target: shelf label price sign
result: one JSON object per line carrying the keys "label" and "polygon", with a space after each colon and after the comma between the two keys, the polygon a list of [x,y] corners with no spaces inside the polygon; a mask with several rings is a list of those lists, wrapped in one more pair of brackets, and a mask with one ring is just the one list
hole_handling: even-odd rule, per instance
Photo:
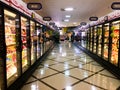
{"label": "shelf label price sign", "polygon": [[115,10],[120,10],[120,2],[113,2],[111,6],[112,9]]}
{"label": "shelf label price sign", "polygon": [[27,3],[27,8],[30,10],[38,10],[42,9],[42,4],[40,3]]}
{"label": "shelf label price sign", "polygon": [[51,17],[43,17],[43,20],[46,21],[50,21],[51,19]]}
{"label": "shelf label price sign", "polygon": [[90,17],[89,20],[92,21],[97,21],[98,19],[98,17]]}

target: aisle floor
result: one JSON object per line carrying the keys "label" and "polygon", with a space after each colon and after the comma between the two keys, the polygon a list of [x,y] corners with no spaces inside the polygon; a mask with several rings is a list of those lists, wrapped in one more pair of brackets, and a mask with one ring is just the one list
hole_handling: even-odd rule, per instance
{"label": "aisle floor", "polygon": [[51,53],[48,56],[44,62],[42,62],[26,83],[24,85],[21,89],[22,90],[116,90],[120,85],[120,80],[119,80],[113,75],[104,68],[99,64],[96,62],[89,56],[79,49],[69,42],[65,41],[63,43],[62,41],[59,45],[55,46]]}

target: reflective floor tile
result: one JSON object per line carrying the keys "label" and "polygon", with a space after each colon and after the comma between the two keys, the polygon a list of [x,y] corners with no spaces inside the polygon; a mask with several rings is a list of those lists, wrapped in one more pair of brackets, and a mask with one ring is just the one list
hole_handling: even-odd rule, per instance
{"label": "reflective floor tile", "polygon": [[47,68],[42,68],[38,70],[38,68],[33,74],[34,76],[39,79],[53,74],[57,73],[57,72],[51,69]]}
{"label": "reflective floor tile", "polygon": [[57,64],[55,65],[49,66],[52,68],[56,70],[61,71],[67,70],[68,69],[73,67],[68,64]]}
{"label": "reflective floor tile", "polygon": [[100,74],[111,77],[116,78],[113,74],[106,70],[102,70],[104,71],[100,72]]}
{"label": "reflective floor tile", "polygon": [[71,90],[104,90],[102,89],[89,84],[82,82],[79,83],[73,86]]}
{"label": "reflective floor tile", "polygon": [[36,79],[32,77],[30,77],[27,81],[26,83],[29,83],[35,81]]}
{"label": "reflective floor tile", "polygon": [[60,62],[70,61],[72,59],[66,58],[57,57],[55,60],[55,61]]}
{"label": "reflective floor tile", "polygon": [[67,64],[75,66],[78,66],[83,64],[85,64],[81,62],[76,60],[72,60],[70,61],[65,62],[63,63]]}
{"label": "reflective floor tile", "polygon": [[63,74],[58,74],[44,79],[41,81],[43,81],[52,86],[58,90],[61,90],[66,87],[69,86],[74,83],[78,81],[77,79],[72,78],[68,76],[66,76]]}
{"label": "reflective floor tile", "polygon": [[91,64],[87,64],[82,67],[82,68],[90,71],[97,72],[103,69],[104,68],[100,66],[96,66]]}
{"label": "reflective floor tile", "polygon": [[54,90],[52,89],[39,81],[34,82],[29,84],[24,85],[21,89],[22,90]]}
{"label": "reflective floor tile", "polygon": [[50,65],[58,63],[58,62],[51,60],[47,59],[49,60],[47,60],[42,63],[43,65],[47,64]]}
{"label": "reflective floor tile", "polygon": [[120,86],[120,80],[115,79],[108,77],[98,74],[95,74],[95,75],[85,80],[86,81],[90,83],[104,88],[108,90],[116,90],[117,87]]}
{"label": "reflective floor tile", "polygon": [[76,68],[74,69],[68,70],[64,72],[64,74],[70,76],[68,75],[73,76],[77,78],[82,79],[83,79],[93,74],[94,73],[90,72]]}
{"label": "reflective floor tile", "polygon": [[92,65],[100,66],[103,67],[101,65],[94,61],[95,62],[91,62]]}

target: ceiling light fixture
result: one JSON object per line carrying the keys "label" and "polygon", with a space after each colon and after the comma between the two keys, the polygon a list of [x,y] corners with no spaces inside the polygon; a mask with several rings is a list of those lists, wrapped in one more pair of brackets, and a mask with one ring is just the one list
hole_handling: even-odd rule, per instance
{"label": "ceiling light fixture", "polygon": [[63,21],[68,22],[69,22],[69,19],[66,19]]}
{"label": "ceiling light fixture", "polygon": [[63,9],[66,11],[73,11],[74,9],[70,7],[68,8]]}
{"label": "ceiling light fixture", "polygon": [[72,17],[69,15],[64,16],[67,18],[68,18]]}

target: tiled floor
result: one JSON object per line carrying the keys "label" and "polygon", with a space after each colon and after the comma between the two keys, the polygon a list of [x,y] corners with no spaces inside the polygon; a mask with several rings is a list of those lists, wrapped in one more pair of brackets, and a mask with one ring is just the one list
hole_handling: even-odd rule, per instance
{"label": "tiled floor", "polygon": [[120,85],[120,80],[119,80],[113,75],[96,62],[89,56],[73,45],[69,42],[61,42],[61,44],[57,45],[52,51],[46,59],[37,69],[32,75],[30,78],[24,85],[21,89],[22,90],[116,90]]}

